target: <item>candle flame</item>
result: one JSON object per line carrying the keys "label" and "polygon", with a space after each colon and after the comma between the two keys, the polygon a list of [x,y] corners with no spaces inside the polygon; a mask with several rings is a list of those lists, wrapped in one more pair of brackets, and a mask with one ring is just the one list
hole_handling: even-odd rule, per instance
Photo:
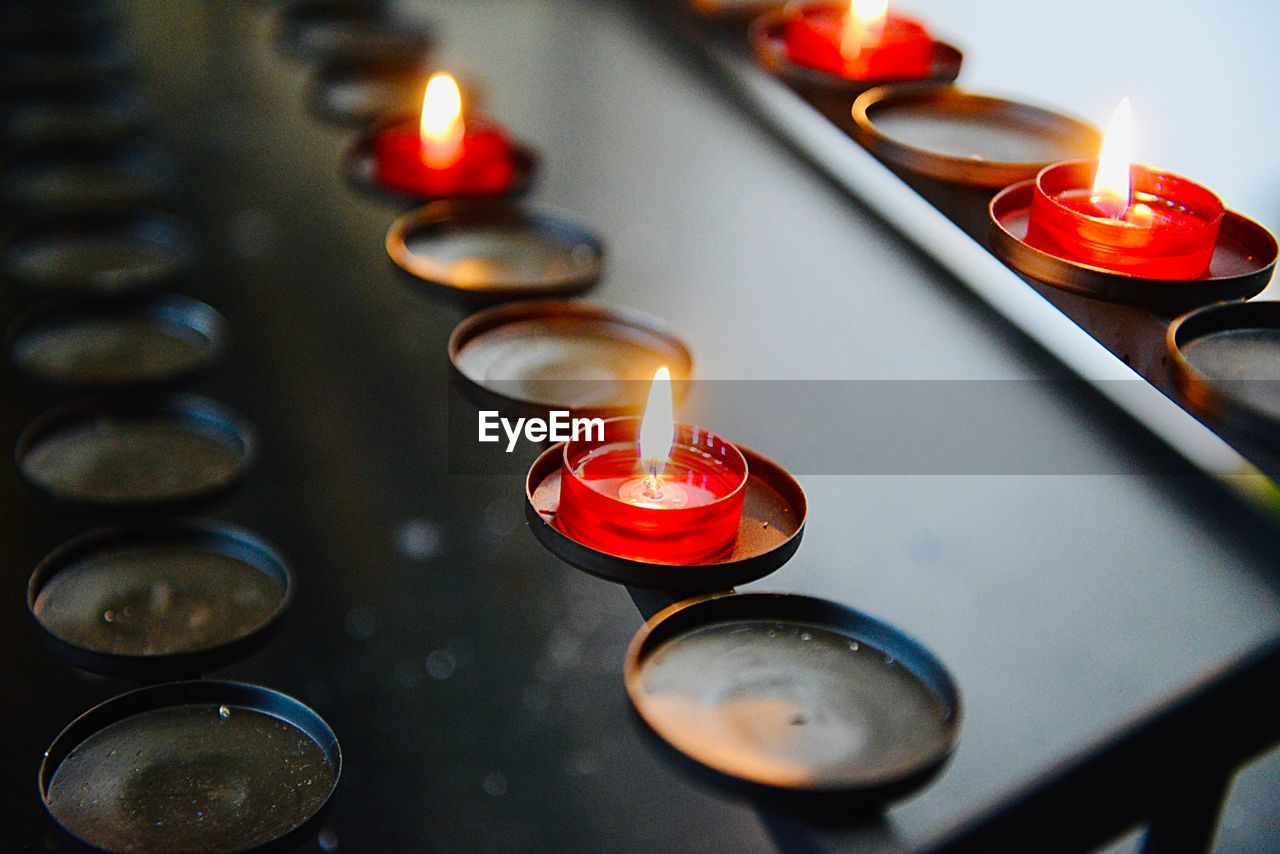
{"label": "candle flame", "polygon": [[850,0],[849,9],[845,18],[840,49],[843,57],[848,61],[856,61],[864,46],[875,43],[880,38],[888,14],[889,0]]}
{"label": "candle flame", "polygon": [[432,168],[444,168],[456,162],[460,155],[464,128],[461,94],[455,78],[447,73],[435,73],[429,79],[425,90],[420,121],[420,130],[424,159]]}
{"label": "candle flame", "polygon": [[654,376],[639,431],[640,459],[642,470],[654,482],[665,467],[675,438],[675,425],[670,374],[667,366],[658,369]]}
{"label": "candle flame", "polygon": [[1112,218],[1120,219],[1125,217],[1131,201],[1130,176],[1133,142],[1132,113],[1129,98],[1123,98],[1107,126],[1102,145],[1092,191],[1092,202],[1107,212]]}

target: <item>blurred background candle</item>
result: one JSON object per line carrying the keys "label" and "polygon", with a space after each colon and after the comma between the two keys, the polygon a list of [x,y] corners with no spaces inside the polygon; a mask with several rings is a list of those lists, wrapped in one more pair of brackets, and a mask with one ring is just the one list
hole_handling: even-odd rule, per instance
{"label": "blurred background candle", "polygon": [[564,533],[593,548],[614,556],[672,564],[691,564],[729,555],[736,540],[745,494],[748,467],[740,451],[729,442],[701,428],[674,421],[669,372],[663,366],[655,376],[643,418],[617,418],[606,421],[603,439],[574,439],[565,444],[562,461],[561,492],[555,523]]}
{"label": "blurred background candle", "polygon": [[923,23],[891,11],[886,0],[852,0],[848,5],[827,3],[803,3],[789,9],[785,35],[787,53],[793,62],[856,80],[891,80],[923,78],[929,76],[933,64],[934,42]]}
{"label": "blurred background candle", "polygon": [[1220,199],[1210,190],[1184,177],[1131,163],[1133,130],[1130,103],[1124,98],[1109,123],[1098,161],[1067,161],[1046,167],[1037,177],[1031,205],[1027,242],[1039,249],[1089,265],[1150,278],[1181,280],[1198,278],[1208,273],[1225,209]]}
{"label": "blurred background candle", "polygon": [[376,133],[374,140],[374,154],[378,181],[388,189],[432,197],[486,196],[506,194],[514,180],[513,147],[505,131],[495,123],[474,114],[466,115],[456,80],[449,74],[437,73],[427,83],[420,117],[391,124]]}

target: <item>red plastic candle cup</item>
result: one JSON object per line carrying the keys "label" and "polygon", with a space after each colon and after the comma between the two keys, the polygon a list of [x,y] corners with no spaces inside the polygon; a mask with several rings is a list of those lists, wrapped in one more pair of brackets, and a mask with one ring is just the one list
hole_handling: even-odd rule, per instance
{"label": "red plastic candle cup", "polygon": [[1092,186],[1098,163],[1095,159],[1052,164],[1037,175],[1030,209],[1027,244],[1063,258],[1118,272],[1155,279],[1188,280],[1207,275],[1226,208],[1211,190],[1186,178],[1140,165],[1130,166],[1130,202],[1122,211],[1093,194]]}
{"label": "red plastic candle cup", "polygon": [[456,81],[448,74],[435,74],[427,84],[421,117],[388,125],[377,132],[372,140],[377,179],[386,189],[427,197],[469,197],[502,195],[511,188],[516,176],[512,143],[501,127],[481,116],[463,116],[461,98]]}
{"label": "red plastic candle cup", "polygon": [[492,196],[506,193],[514,182],[515,172],[510,139],[498,125],[476,116],[468,116],[456,160],[449,165],[435,165],[428,161],[417,122],[411,120],[391,125],[378,132],[374,139],[374,152],[378,181],[388,189],[433,197]]}
{"label": "red plastic candle cup", "polygon": [[933,67],[934,41],[926,27],[917,20],[889,11],[871,21],[861,22],[856,15],[857,4],[807,3],[790,8],[784,34],[787,53],[792,62],[854,80],[902,80],[927,78]]}
{"label": "red plastic candle cup", "polygon": [[554,523],[567,535],[592,548],[614,556],[667,564],[692,564],[729,556],[736,540],[744,504],[748,472],[745,457],[732,443],[695,425],[677,423],[668,458],[655,479],[642,468],[639,441],[641,419],[626,417],[605,420],[602,438],[566,441],[562,461],[561,493]]}

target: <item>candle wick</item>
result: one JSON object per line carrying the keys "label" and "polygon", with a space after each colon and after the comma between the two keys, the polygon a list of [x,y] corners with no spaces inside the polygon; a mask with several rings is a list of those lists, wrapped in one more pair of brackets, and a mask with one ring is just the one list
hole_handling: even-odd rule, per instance
{"label": "candle wick", "polygon": [[660,499],[662,495],[661,488],[661,483],[658,476],[657,466],[657,462],[653,460],[646,461],[648,471],[645,477],[645,485],[644,487],[645,497],[652,500]]}

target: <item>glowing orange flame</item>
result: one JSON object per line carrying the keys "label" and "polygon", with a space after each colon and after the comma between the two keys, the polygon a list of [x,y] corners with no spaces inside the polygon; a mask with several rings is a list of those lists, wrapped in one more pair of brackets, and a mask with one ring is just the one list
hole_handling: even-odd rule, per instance
{"label": "glowing orange flame", "polygon": [[1107,127],[1099,155],[1099,160],[1092,191],[1092,201],[1110,216],[1117,219],[1124,218],[1131,204],[1130,171],[1133,143],[1133,126],[1131,106],[1128,98],[1124,98],[1118,106]]}
{"label": "glowing orange flame", "polygon": [[863,47],[874,44],[880,40],[888,13],[889,4],[888,0],[850,0],[849,10],[845,18],[840,50],[846,61],[855,61],[861,53]]}
{"label": "glowing orange flame", "polygon": [[433,168],[444,168],[455,164],[460,156],[464,129],[461,94],[455,79],[448,73],[435,73],[428,81],[424,96],[420,122],[420,132],[424,161]]}
{"label": "glowing orange flame", "polygon": [[663,366],[655,373],[642,419],[639,434],[640,457],[642,470],[651,478],[657,478],[666,466],[675,437],[675,425],[669,368]]}

